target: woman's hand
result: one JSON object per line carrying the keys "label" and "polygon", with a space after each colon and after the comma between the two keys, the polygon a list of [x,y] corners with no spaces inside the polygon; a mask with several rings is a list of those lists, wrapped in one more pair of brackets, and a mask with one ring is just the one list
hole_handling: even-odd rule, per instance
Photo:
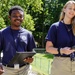
{"label": "woman's hand", "polygon": [[28,57],[24,59],[24,62],[28,63],[32,63],[33,62],[33,58],[32,57]]}
{"label": "woman's hand", "polygon": [[65,54],[68,55],[74,52],[75,52],[75,49],[71,49],[70,47],[63,47],[65,48],[61,48],[60,51],[61,54]]}

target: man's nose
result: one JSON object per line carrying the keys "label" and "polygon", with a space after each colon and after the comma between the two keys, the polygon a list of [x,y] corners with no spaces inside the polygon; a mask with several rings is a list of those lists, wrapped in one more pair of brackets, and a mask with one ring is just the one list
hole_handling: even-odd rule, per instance
{"label": "man's nose", "polygon": [[20,16],[15,17],[18,19],[20,19]]}

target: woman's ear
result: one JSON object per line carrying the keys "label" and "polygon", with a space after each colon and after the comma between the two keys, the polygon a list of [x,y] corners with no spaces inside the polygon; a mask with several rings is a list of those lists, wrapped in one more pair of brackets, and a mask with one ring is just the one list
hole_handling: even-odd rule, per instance
{"label": "woman's ear", "polygon": [[64,14],[66,10],[64,7],[63,10]]}

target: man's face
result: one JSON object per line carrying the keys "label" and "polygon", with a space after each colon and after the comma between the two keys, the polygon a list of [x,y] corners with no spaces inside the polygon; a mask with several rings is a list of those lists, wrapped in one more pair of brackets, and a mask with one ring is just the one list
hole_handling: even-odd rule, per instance
{"label": "man's face", "polygon": [[24,17],[24,13],[20,10],[13,10],[10,16],[9,17],[11,21],[11,25],[14,27],[19,27],[20,26],[22,22]]}

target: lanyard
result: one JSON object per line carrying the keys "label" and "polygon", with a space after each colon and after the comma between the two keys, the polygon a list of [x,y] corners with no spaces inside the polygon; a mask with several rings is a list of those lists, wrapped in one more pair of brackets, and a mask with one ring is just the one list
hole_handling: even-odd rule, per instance
{"label": "lanyard", "polygon": [[13,40],[13,41],[16,51],[18,51],[17,48],[18,50],[18,45],[16,44],[19,44],[20,32],[18,34],[16,38],[15,37],[12,29],[10,28],[11,33]]}

